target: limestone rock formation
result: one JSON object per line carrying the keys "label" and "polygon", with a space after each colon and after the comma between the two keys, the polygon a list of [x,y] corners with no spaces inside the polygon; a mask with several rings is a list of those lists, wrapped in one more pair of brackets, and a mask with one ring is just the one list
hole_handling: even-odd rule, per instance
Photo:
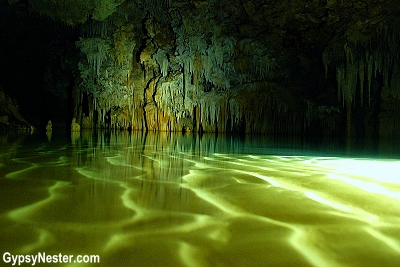
{"label": "limestone rock formation", "polygon": [[157,131],[239,132],[281,134],[313,134],[319,131],[325,134],[345,133],[372,136],[392,136],[400,132],[399,122],[400,76],[398,44],[400,37],[400,9],[393,1],[377,0],[350,1],[320,0],[315,1],[211,0],[116,0],[86,1],[29,0],[32,10],[79,29],[79,39],[74,43],[79,53],[75,61],[64,63],[74,70],[73,105],[72,115],[83,128],[103,128]]}
{"label": "limestone rock formation", "polygon": [[[171,1],[156,1],[142,6],[139,1],[123,2],[118,8],[119,12],[101,21],[91,20],[82,27],[82,37],[75,43],[83,56],[79,63],[80,76],[79,87],[75,88],[75,116],[83,121],[81,106],[88,106],[88,117],[94,127],[103,127],[155,131],[184,131],[219,132],[242,131],[256,133],[301,133],[302,123],[296,101],[287,91],[285,85],[277,83],[274,77],[282,74],[273,72],[278,69],[282,59],[276,52],[274,45],[270,40],[255,38],[259,33],[245,33],[240,29],[230,32],[236,27],[246,28],[244,22],[238,21],[242,15],[248,19],[250,15],[243,13],[240,1],[235,1],[238,8],[234,9],[224,1],[189,1],[185,2]],[[250,20],[247,26],[253,26],[254,22]]]}
{"label": "limestone rock formation", "polygon": [[4,90],[0,86],[0,129],[24,130],[34,131],[34,127],[26,121],[20,113],[19,107],[15,99],[6,94]]}

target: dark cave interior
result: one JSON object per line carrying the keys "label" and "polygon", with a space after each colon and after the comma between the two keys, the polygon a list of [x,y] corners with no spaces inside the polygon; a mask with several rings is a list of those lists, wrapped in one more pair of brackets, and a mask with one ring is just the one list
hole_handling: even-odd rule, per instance
{"label": "dark cave interior", "polygon": [[[84,128],[99,128],[155,131],[238,132],[280,135],[386,137],[394,137],[400,132],[399,113],[400,84],[399,53],[397,45],[399,39],[399,7],[388,1],[376,1],[368,0],[351,3],[340,1],[244,1],[178,1],[174,0],[130,1],[119,0],[85,1],[64,0],[58,1],[27,0],[23,1],[0,1],[0,60],[2,64],[0,84],[6,94],[17,101],[21,115],[32,125],[42,130],[50,119],[56,128],[69,127],[72,117]],[[18,127],[19,123],[15,115],[3,108],[0,112],[3,117],[0,123],[2,129]]]}

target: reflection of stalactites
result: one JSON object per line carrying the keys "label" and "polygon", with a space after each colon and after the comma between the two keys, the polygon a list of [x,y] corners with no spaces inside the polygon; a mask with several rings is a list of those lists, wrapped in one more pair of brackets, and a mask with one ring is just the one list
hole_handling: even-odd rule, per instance
{"label": "reflection of stalactites", "polygon": [[73,145],[77,145],[79,141],[80,137],[80,131],[71,131],[71,141]]}
{"label": "reflection of stalactites", "polygon": [[49,120],[46,126],[46,131],[52,131],[52,122],[53,121]]}
{"label": "reflection of stalactites", "polygon": [[51,141],[52,135],[52,131],[51,130],[49,131],[50,130],[46,131],[46,135],[49,142]]}

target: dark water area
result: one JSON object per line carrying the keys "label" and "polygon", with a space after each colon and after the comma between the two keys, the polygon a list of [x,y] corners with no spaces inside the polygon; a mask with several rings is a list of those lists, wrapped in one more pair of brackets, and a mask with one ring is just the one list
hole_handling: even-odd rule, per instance
{"label": "dark water area", "polygon": [[28,266],[86,266],[81,259],[98,261],[91,266],[396,266],[400,260],[400,149],[394,140],[305,140],[295,137],[205,135],[201,136],[159,133],[97,132],[84,131],[76,133],[64,132],[24,134],[0,133],[0,265],[9,266],[21,264]]}

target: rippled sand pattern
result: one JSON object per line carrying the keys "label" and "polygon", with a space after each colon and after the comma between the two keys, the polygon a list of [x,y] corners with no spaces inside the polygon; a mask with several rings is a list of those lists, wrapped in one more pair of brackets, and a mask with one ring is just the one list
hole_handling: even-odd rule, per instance
{"label": "rippled sand pattern", "polygon": [[[400,260],[400,161],[320,157],[240,154],[240,148],[228,142],[172,138],[165,136],[115,136],[110,138],[77,137],[70,143],[43,142],[38,144],[12,146],[1,149],[0,164],[0,242],[1,255],[6,251],[16,254],[33,254],[39,252],[50,254],[98,254],[102,261],[94,266],[283,266],[399,266]],[[62,266],[83,266],[84,264],[66,264]]]}

